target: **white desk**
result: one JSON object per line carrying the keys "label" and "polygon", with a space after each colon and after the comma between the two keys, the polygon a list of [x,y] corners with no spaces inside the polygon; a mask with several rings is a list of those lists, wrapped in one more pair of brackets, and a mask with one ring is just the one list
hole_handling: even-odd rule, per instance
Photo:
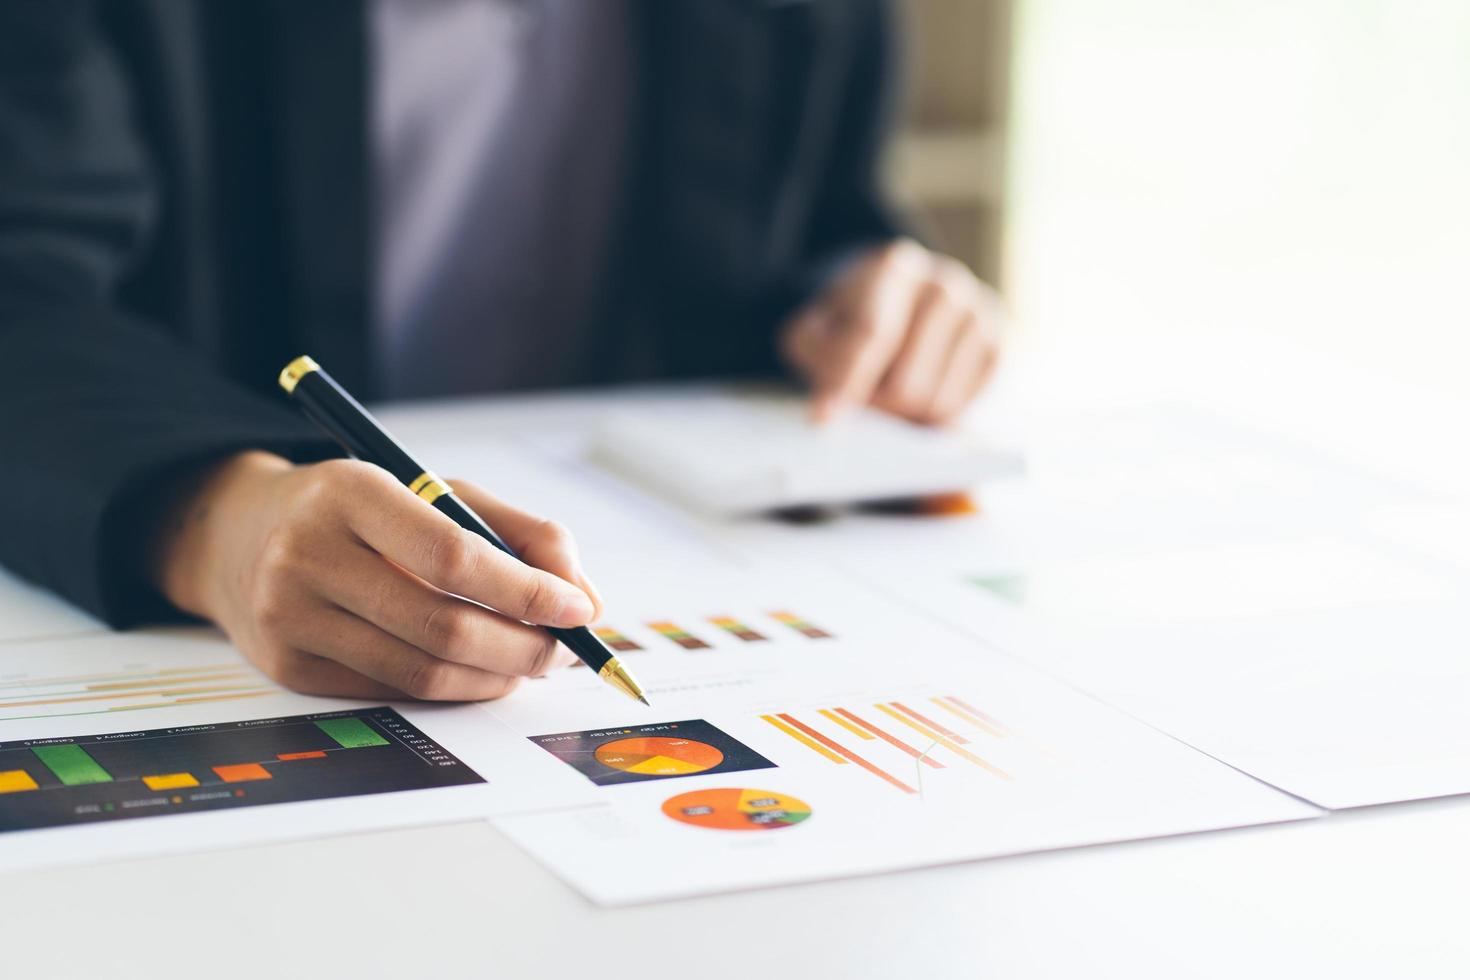
{"label": "white desk", "polygon": [[[1363,809],[1304,823],[1099,847],[613,911],[594,909],[484,824],[466,824],[6,876],[0,892],[0,977],[176,976],[603,978],[900,977],[1464,977],[1470,969],[1465,881],[1470,881],[1470,803],[1470,797]],[[409,444],[420,444],[440,421],[465,409],[398,411],[392,423]],[[495,413],[501,424],[546,413],[546,404],[533,401]],[[552,406],[575,415],[591,402]]]}

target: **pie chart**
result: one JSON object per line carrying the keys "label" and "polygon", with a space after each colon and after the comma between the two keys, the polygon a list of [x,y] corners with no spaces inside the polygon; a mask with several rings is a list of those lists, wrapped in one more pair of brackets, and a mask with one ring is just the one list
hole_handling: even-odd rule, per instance
{"label": "pie chart", "polygon": [[625,738],[602,744],[595,751],[594,756],[600,764],[616,770],[648,776],[670,776],[687,775],[706,771],[720,765],[724,760],[724,753],[713,745],[688,739],[656,736]]}
{"label": "pie chart", "polygon": [[806,820],[812,815],[811,807],[797,798],[761,789],[739,788],[717,788],[692,791],[672,797],[662,804],[662,810],[666,816],[683,823],[720,830],[751,831],[780,829],[793,826]]}

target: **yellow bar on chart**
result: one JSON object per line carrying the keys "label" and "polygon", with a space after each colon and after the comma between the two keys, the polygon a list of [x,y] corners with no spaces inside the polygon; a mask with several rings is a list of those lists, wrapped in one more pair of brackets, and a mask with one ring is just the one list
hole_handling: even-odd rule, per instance
{"label": "yellow bar on chart", "polygon": [[848,760],[841,756],[771,715],[762,715],[761,718],[789,736],[837,764],[847,764]]}
{"label": "yellow bar on chart", "polygon": [[873,740],[875,736],[850,722],[828,709],[818,709],[819,714],[862,739],[867,740]]}
{"label": "yellow bar on chart", "polygon": [[39,786],[33,777],[25,770],[11,770],[9,771],[0,771],[0,794],[37,790]]}
{"label": "yellow bar on chart", "polygon": [[937,744],[956,753],[968,761],[1008,781],[1014,779],[1011,775],[950,740],[930,731],[884,704],[874,704],[875,708],[923,735]]}

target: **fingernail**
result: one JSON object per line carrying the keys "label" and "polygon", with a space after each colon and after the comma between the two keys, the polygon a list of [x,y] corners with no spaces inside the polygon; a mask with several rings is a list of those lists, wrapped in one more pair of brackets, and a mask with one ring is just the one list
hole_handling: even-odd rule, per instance
{"label": "fingernail", "polygon": [[579,590],[567,590],[562,595],[561,604],[552,618],[552,625],[567,627],[583,625],[591,621],[595,613],[593,603],[587,595]]}

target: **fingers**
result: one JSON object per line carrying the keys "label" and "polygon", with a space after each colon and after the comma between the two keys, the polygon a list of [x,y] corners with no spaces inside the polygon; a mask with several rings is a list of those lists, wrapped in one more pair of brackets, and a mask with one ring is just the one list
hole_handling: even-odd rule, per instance
{"label": "fingers", "polygon": [[471,483],[460,481],[449,481],[457,495],[492,527],[518,554],[525,562],[578,586],[593,603],[595,620],[603,615],[604,607],[600,594],[583,569],[575,540],[569,530],[559,523],[516,508]]}
{"label": "fingers", "polygon": [[[338,558],[334,574],[325,581],[322,597],[405,643],[436,658],[491,673],[510,676],[540,676],[559,662],[557,642],[547,630],[520,622],[435,587],[357,544],[348,555]],[[311,637],[297,637],[298,644],[311,644]]]}
{"label": "fingers", "polygon": [[933,389],[932,396],[923,413],[931,424],[942,424],[952,421],[968,406],[986,385],[998,360],[998,348],[977,316],[970,315],[962,318],[952,338],[952,347],[945,360],[947,366]]}
{"label": "fingers", "polygon": [[390,700],[402,697],[402,692],[385,684],[373,680],[337,662],[292,648],[281,648],[266,658],[260,658],[260,666],[265,673],[281,685],[303,694],[355,698],[365,700]]}
{"label": "fingers", "polygon": [[904,341],[918,281],[918,270],[926,255],[921,247],[905,240],[881,251],[858,271],[850,285],[835,298],[829,327],[832,337],[823,356],[825,364],[819,369],[814,397],[815,411],[819,419],[830,418],[845,406],[869,404]]}
{"label": "fingers", "polygon": [[429,507],[384,472],[367,466],[337,480],[331,490],[342,510],[349,530],[363,543],[415,575],[442,590],[484,604],[513,618],[541,624],[568,627],[587,624],[595,617],[595,605],[583,590],[560,578],[506,555],[481,537],[463,529],[439,511]]}
{"label": "fingers", "polygon": [[988,381],[996,362],[998,305],[992,293],[959,261],[930,253],[913,242],[899,241],[878,252],[856,268],[826,298],[808,307],[790,322],[781,339],[783,355],[810,378],[814,391],[814,413],[819,420],[829,418],[847,404],[870,404],[905,418],[931,424],[947,422],[962,412]]}
{"label": "fingers", "polygon": [[373,625],[343,610],[328,609],[314,619],[309,650],[316,656],[326,658],[407,696],[423,700],[442,701],[486,700],[504,696],[514,688],[518,679],[437,658],[379,629]]}
{"label": "fingers", "polygon": [[966,319],[966,313],[947,302],[942,287],[929,282],[920,291],[903,344],[874,399],[875,406],[903,417],[927,423],[935,422],[930,409],[942,380],[955,366],[952,359],[956,351],[956,340]]}

